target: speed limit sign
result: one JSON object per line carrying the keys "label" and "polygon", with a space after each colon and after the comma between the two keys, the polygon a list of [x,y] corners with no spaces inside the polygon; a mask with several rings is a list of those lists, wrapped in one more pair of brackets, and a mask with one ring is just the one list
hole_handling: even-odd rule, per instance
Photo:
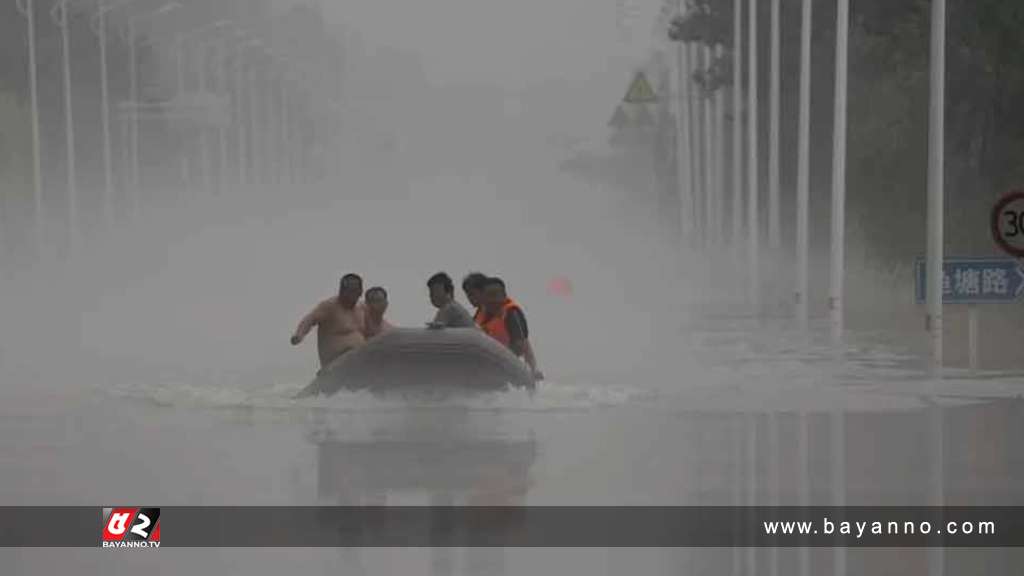
{"label": "speed limit sign", "polygon": [[994,240],[1002,250],[1014,256],[1024,258],[1024,191],[1014,191],[1002,198],[994,207],[991,217],[991,228]]}

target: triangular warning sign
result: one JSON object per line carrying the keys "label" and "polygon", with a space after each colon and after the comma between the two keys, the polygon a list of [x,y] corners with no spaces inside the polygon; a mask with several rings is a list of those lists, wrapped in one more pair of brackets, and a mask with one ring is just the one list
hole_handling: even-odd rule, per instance
{"label": "triangular warning sign", "polygon": [[629,123],[629,118],[626,114],[621,105],[618,105],[608,124],[611,127],[618,129],[622,128]]}
{"label": "triangular warning sign", "polygon": [[655,102],[657,98],[643,71],[637,73],[624,98],[624,102],[631,103],[640,103]]}

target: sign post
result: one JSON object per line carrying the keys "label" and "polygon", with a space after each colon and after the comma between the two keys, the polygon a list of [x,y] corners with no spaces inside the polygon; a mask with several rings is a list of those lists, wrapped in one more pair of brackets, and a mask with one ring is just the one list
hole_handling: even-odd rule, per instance
{"label": "sign post", "polygon": [[976,369],[978,365],[978,325],[977,306],[974,304],[968,304],[968,332],[969,354],[969,365],[971,369]]}

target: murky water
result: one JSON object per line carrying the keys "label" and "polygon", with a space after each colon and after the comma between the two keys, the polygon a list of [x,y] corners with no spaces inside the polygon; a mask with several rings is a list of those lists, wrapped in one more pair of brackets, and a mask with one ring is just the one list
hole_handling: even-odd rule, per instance
{"label": "murky water", "polygon": [[[86,367],[79,382],[56,381],[55,376],[9,367],[0,396],[0,505],[99,505],[122,503],[155,505],[422,504],[637,505],[847,504],[852,505],[930,505],[936,480],[941,482],[947,505],[1020,505],[1024,499],[1024,459],[1014,445],[1024,426],[1023,379],[1017,374],[928,373],[918,357],[873,335],[852,335],[845,349],[836,350],[787,331],[784,326],[736,321],[706,322],[675,355],[676,377],[669,380],[561,381],[556,377],[533,394],[522,392],[472,398],[376,398],[367,394],[343,394],[327,399],[290,400],[303,383],[302,375],[216,374],[158,374],[146,379]],[[729,550],[163,550],[150,554],[111,554],[107,551],[3,550],[7,574],[50,573],[108,574],[144,570],[157,573],[379,573],[477,574],[481,573],[660,574],[742,573],[748,563],[786,573],[796,569],[797,552],[760,550],[753,556]],[[927,573],[926,551],[848,551],[849,573]],[[959,566],[971,573],[1012,566],[1014,556],[1004,551],[947,551],[947,568]],[[832,552],[822,549],[811,554],[813,573],[832,573]]]}

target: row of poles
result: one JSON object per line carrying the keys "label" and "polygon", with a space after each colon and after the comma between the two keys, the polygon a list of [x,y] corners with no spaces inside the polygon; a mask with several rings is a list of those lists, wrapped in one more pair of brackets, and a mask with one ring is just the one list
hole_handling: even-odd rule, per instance
{"label": "row of poles", "polygon": [[[759,311],[759,266],[762,239],[759,229],[758,69],[758,0],[747,0],[750,27],[743,33],[743,0],[733,0],[732,69],[732,243],[739,261],[747,261],[747,299]],[[703,234],[705,242],[719,242],[725,216],[722,206],[726,191],[723,113],[725,105],[722,90],[717,90],[713,99],[688,97],[693,93],[692,73],[702,60],[707,71],[713,54],[721,60],[724,47],[688,45],[680,41],[677,47],[678,80],[677,117],[680,197],[695,200],[702,189],[705,203]],[[946,24],[946,0],[932,0],[931,20],[927,254],[927,322],[934,365],[942,365],[942,282],[944,199],[944,111]],[[843,286],[845,275],[845,223],[849,16],[849,0],[837,0],[837,19],[831,191],[831,256],[829,282],[829,319],[832,340],[839,344],[843,335]],[[814,0],[802,0],[801,21],[796,209],[796,246],[795,313],[802,331],[808,327],[812,14]],[[768,172],[768,244],[773,256],[781,255],[780,172],[780,0],[770,0],[770,50]],[[833,505],[845,506],[845,430],[842,413],[833,413],[832,469],[837,483],[833,493]],[[942,475],[942,441],[944,426],[941,412],[936,411],[930,436],[939,440],[931,450],[933,477],[937,479],[928,489],[932,505],[944,505],[945,497]],[[737,549],[733,573],[758,573],[755,550],[748,549],[745,555]],[[742,113],[744,109],[743,77],[743,36],[747,37],[748,89],[746,93],[747,148],[744,154]],[[929,552],[929,573],[939,576],[945,573],[945,558],[940,548]],[[846,575],[848,566],[846,551],[840,548],[834,551],[832,574]],[[747,197],[746,244],[743,237],[743,158],[747,159],[746,186]],[[799,574],[811,574],[808,550],[800,553]],[[774,554],[765,572],[779,574],[778,556]],[[689,216],[683,208],[683,222],[699,223],[699,210]],[[802,422],[800,440],[806,446],[807,438],[806,422]]]}
{"label": "row of poles", "polygon": [[[725,95],[720,88],[710,97],[690,98],[696,89],[692,76],[698,69],[711,70],[712,61],[723,59],[725,47],[679,41],[676,48],[678,95],[676,106],[679,197],[691,199],[692,203],[681,202],[684,227],[697,228],[705,244],[724,244],[726,180],[725,129],[724,125]],[[746,296],[754,311],[761,311],[760,272],[763,239],[759,229],[760,215],[758,53],[758,0],[733,0],[732,66],[731,241],[739,261],[746,261]],[[927,255],[927,282],[928,328],[935,364],[942,364],[942,297],[944,153],[944,112],[946,12],[945,0],[932,0],[931,29]],[[848,65],[850,14],[849,0],[835,0],[837,4],[831,195],[831,249],[828,302],[831,338],[837,343],[842,340],[844,312]],[[794,290],[795,314],[802,331],[808,328],[811,89],[811,65],[813,0],[802,0],[801,17],[795,249],[796,274]],[[780,117],[781,35],[780,0],[770,0],[770,20],[767,245],[773,257],[782,255],[780,199]],[[743,89],[744,52],[746,52],[747,90]],[[677,13],[685,15],[684,0],[677,0]],[[744,182],[746,189],[746,235],[744,239]],[[748,11],[748,28],[743,30],[744,3]],[[746,141],[742,118],[746,111]]]}
{"label": "row of poles", "polygon": [[[271,83],[263,107],[270,117],[270,102],[277,102],[277,155],[261,133],[256,111],[259,89],[253,66],[246,66],[248,49],[258,49],[270,60],[285,65],[290,73],[307,80],[311,74],[305,65],[271,49],[257,36],[228,20],[220,21],[176,33],[173,41],[175,68],[175,104],[181,104],[186,91],[186,69],[190,45],[198,52],[198,92],[204,94],[208,91],[207,67],[210,44],[219,40],[217,50],[219,65],[217,94],[228,95],[232,82],[234,95],[237,183],[241,186],[269,181],[277,170],[269,170],[274,158],[283,158],[279,171],[289,183],[296,177],[291,122],[289,110],[292,97],[289,79],[281,71],[276,87]],[[137,25],[183,8],[178,2],[168,1],[154,9],[129,15],[123,37],[128,46],[129,101],[127,105],[127,196],[129,214],[134,215],[138,208],[141,180],[140,157],[140,114],[144,107],[141,101]],[[56,0],[51,11],[54,23],[61,31],[61,53],[66,161],[66,195],[70,243],[73,252],[79,242],[79,219],[80,213],[76,156],[74,106],[70,46],[69,0]],[[90,22],[98,38],[104,185],[103,192],[103,216],[108,226],[113,224],[115,187],[111,97],[109,83],[108,40],[108,18],[114,11],[127,9],[135,0],[114,3],[109,0],[98,0]],[[26,19],[27,29],[34,216],[33,237],[36,246],[41,248],[44,217],[35,0],[17,0],[19,10]],[[219,159],[218,187],[223,188],[229,184],[228,128],[223,123],[216,128],[217,144],[213,144],[211,130],[203,129],[199,140],[200,172],[206,192],[214,189],[212,161],[215,145]],[[187,185],[190,170],[186,154],[181,152],[182,184]],[[233,79],[229,78],[229,46],[235,45]],[[248,118],[241,117],[242,103],[248,112]]]}

